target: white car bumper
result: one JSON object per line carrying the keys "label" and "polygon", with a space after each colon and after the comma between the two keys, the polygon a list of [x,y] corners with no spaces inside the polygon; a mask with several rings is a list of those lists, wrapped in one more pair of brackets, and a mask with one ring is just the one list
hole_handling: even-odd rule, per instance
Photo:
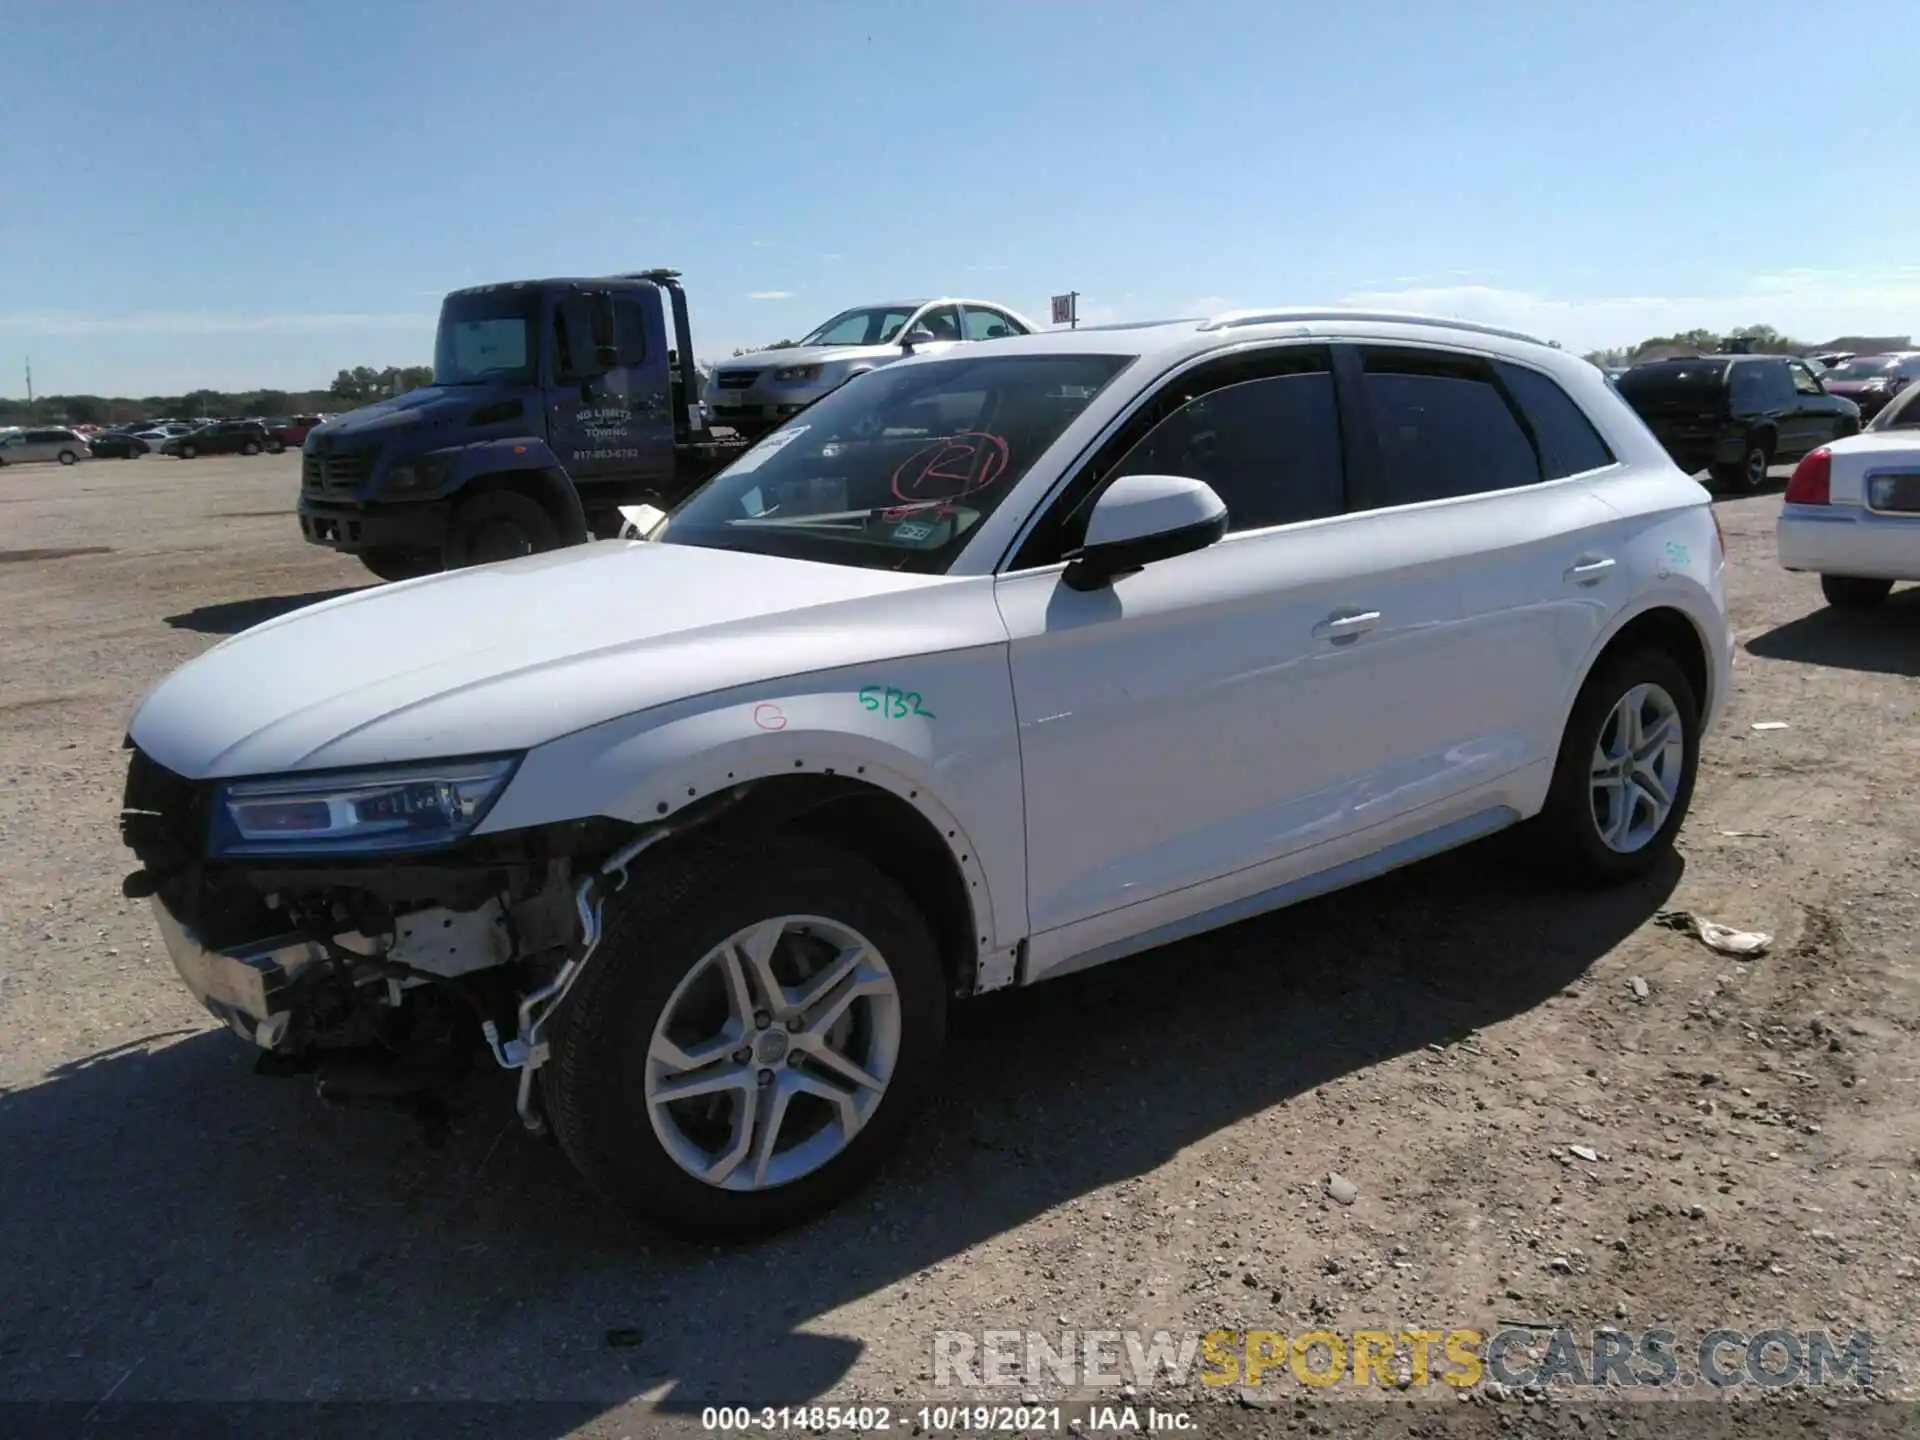
{"label": "white car bumper", "polygon": [[1850,577],[1920,581],[1920,515],[1892,515],[1852,505],[1822,506],[1784,505],[1777,525],[1777,549],[1784,569]]}

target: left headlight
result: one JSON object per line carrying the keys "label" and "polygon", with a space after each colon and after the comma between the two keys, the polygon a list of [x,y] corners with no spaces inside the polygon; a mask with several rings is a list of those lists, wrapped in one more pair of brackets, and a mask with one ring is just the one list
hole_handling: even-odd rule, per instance
{"label": "left headlight", "polygon": [[517,757],[418,764],[226,783],[216,792],[209,844],[210,857],[365,855],[430,850],[450,846],[474,830],[510,779]]}
{"label": "left headlight", "polygon": [[798,382],[817,380],[821,375],[825,367],[819,364],[780,368],[775,370],[772,377],[777,381]]}

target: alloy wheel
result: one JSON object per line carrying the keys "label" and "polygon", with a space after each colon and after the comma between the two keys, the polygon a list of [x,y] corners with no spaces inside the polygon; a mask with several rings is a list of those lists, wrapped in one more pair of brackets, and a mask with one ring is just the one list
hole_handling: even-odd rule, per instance
{"label": "alloy wheel", "polygon": [[903,1030],[898,985],[879,950],[851,928],[819,916],[791,915],[767,919],[737,932],[704,956],[673,991],[649,1040],[644,1097],[655,1135],[678,1167],[707,1184],[732,1191],[757,1191],[790,1183],[820,1169],[847,1148],[879,1107],[895,1070]]}
{"label": "alloy wheel", "polygon": [[1645,847],[1661,830],[1672,812],[1683,778],[1686,749],[1683,723],[1673,697],[1658,684],[1647,683],[1634,686],[1613,706],[1601,728],[1591,762],[1591,807],[1593,820],[1604,844],[1618,853],[1632,853]]}

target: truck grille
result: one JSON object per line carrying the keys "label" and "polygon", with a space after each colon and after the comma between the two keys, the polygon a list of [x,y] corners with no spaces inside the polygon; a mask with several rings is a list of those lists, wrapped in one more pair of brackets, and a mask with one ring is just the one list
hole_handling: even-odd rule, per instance
{"label": "truck grille", "polygon": [[315,494],[351,493],[366,481],[371,472],[371,456],[325,455],[308,453],[303,457],[302,484],[304,492]]}
{"label": "truck grille", "polygon": [[744,390],[750,388],[758,377],[759,371],[722,371],[715,375],[715,385],[717,389],[728,390]]}

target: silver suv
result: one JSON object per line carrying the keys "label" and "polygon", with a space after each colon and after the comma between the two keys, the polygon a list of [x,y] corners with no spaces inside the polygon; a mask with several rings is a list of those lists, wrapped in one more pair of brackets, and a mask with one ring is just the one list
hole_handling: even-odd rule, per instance
{"label": "silver suv", "polygon": [[795,344],[740,356],[716,366],[703,395],[714,421],[752,435],[768,431],[852,377],[912,354],[933,354],[959,343],[1027,335],[1037,327],[1009,307],[993,302],[946,297],[866,305],[841,312]]}
{"label": "silver suv", "polygon": [[62,427],[19,430],[0,436],[0,465],[57,460],[65,466],[92,457],[86,440],[75,431]]}

